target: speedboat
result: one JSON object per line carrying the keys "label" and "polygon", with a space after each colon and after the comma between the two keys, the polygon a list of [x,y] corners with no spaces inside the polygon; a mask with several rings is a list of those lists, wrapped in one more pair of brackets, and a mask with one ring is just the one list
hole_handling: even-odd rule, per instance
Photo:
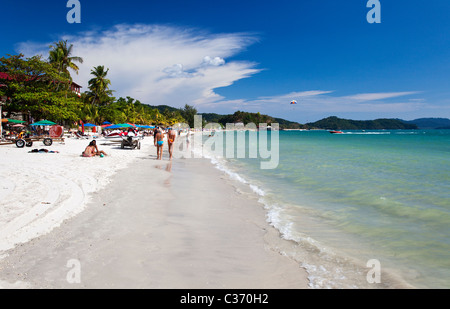
{"label": "speedboat", "polygon": [[343,132],[341,131],[328,131],[332,134],[343,134]]}
{"label": "speedboat", "polygon": [[112,142],[122,142],[123,139],[121,138],[125,135],[124,134],[123,132],[113,132],[105,136],[105,139]]}

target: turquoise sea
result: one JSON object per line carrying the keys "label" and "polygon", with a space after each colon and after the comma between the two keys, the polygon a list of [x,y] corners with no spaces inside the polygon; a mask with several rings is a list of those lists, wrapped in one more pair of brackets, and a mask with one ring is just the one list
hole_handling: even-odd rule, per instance
{"label": "turquoise sea", "polygon": [[[226,158],[211,154],[210,157],[217,167],[253,190],[267,211],[267,221],[279,231],[281,237],[293,244],[282,252],[294,259],[307,269],[312,287],[321,288],[412,287],[423,288],[450,288],[450,130],[416,130],[408,131],[397,130],[393,131],[346,131],[342,134],[331,134],[327,131],[279,131],[279,163],[276,169],[261,169],[260,163],[262,159],[245,157],[241,159]],[[368,283],[368,274],[375,266],[367,261],[377,261],[381,274],[380,283]],[[237,143],[237,148],[243,147],[247,150],[255,146],[248,140],[248,131],[245,145]],[[212,138],[205,135],[204,142]]]}

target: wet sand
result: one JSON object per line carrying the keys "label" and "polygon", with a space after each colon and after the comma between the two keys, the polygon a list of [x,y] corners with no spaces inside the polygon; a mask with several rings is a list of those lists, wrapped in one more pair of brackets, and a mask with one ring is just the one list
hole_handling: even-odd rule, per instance
{"label": "wet sand", "polygon": [[170,164],[166,152],[162,161],[155,160],[156,151],[150,146],[146,155],[137,157],[127,168],[117,172],[106,187],[92,193],[89,203],[82,212],[67,220],[49,233],[17,246],[7,252],[7,256],[0,260],[0,286],[7,288],[32,288],[71,289],[102,288],[193,289],[308,289],[307,273],[297,263],[282,254],[272,245],[271,238],[278,238],[278,232],[267,224],[264,210],[255,197],[236,188],[227,177],[205,159],[176,159]]}

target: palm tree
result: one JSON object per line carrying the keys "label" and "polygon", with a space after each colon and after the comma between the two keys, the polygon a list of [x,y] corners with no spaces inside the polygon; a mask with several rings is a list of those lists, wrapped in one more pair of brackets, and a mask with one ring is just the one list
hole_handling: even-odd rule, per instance
{"label": "palm tree", "polygon": [[111,81],[108,79],[106,77],[108,73],[109,69],[105,70],[104,66],[98,66],[91,70],[91,74],[95,77],[88,82],[90,91],[91,91],[91,96],[93,96],[92,104],[95,104],[97,99],[103,99],[110,96],[112,92],[109,88]]}
{"label": "palm tree", "polygon": [[98,123],[100,123],[101,119],[101,117],[100,112],[98,107],[94,105],[84,105],[82,109],[80,114],[82,119],[87,122]]}
{"label": "palm tree", "polygon": [[79,67],[74,63],[76,62],[83,63],[83,58],[75,56],[72,56],[73,46],[71,43],[69,47],[67,40],[63,41],[56,42],[50,46],[51,49],[49,53],[49,62],[55,65],[60,73],[61,74],[66,74],[72,81],[68,68],[72,69],[78,75]]}

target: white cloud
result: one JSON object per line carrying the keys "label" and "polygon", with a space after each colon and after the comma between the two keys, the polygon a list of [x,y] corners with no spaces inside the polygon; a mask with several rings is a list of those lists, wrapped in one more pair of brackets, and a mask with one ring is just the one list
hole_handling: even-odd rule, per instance
{"label": "white cloud", "polygon": [[[211,34],[202,32],[198,30],[156,25],[118,25],[109,30],[101,32],[94,31],[63,37],[74,45],[73,55],[80,56],[84,59],[84,64],[79,64],[80,70],[78,75],[72,74],[74,80],[83,86],[82,90],[86,91],[92,68],[99,65],[103,65],[110,69],[108,75],[112,83],[111,88],[116,91],[114,95],[118,97],[130,96],[152,106],[165,104],[178,107],[188,104],[201,104],[222,99],[219,95],[215,93],[214,89],[231,85],[238,80],[249,77],[259,72],[255,63],[246,61],[240,62],[226,62],[225,59],[237,54],[257,40],[246,33],[224,34]],[[19,49],[29,55],[40,53],[47,55],[50,43],[40,44],[26,42],[20,44]]]}
{"label": "white cloud", "polygon": [[192,75],[185,71],[182,64],[176,64],[172,66],[164,69],[163,72],[167,74],[170,77],[189,77]]}
{"label": "white cloud", "polygon": [[225,64],[225,60],[219,57],[216,57],[212,58],[208,56],[206,56],[203,61],[203,64],[207,66],[207,65],[218,66],[223,65]]}
{"label": "white cloud", "polygon": [[[274,96],[267,96],[254,99],[225,100],[208,104],[204,106],[210,112],[227,112],[231,113],[237,110],[241,110],[251,112],[259,112],[273,116],[303,123],[320,119],[331,116],[336,116],[344,118],[357,119],[394,118],[400,118],[422,112],[431,108],[429,104],[422,99],[413,99],[397,101],[386,100],[393,98],[398,98],[419,93],[419,92],[370,93],[345,96],[337,96],[334,91],[318,90],[311,90],[313,91],[291,92]],[[298,104],[294,106],[290,104],[291,100],[297,100]]]}
{"label": "white cloud", "polygon": [[371,93],[359,94],[343,97],[346,99],[361,101],[372,101],[385,99],[403,96],[411,95],[419,93],[420,92],[392,92],[388,93]]}
{"label": "white cloud", "polygon": [[[109,30],[101,32],[93,31],[65,37],[74,46],[73,55],[84,57],[84,63],[80,65],[79,75],[73,75],[74,80],[83,86],[85,91],[91,77],[90,73],[93,67],[103,65],[110,69],[108,75],[116,97],[130,96],[150,105],[168,105],[180,108],[186,104],[195,105],[200,112],[230,113],[238,109],[253,112],[258,112],[301,122],[311,121],[332,115],[343,117],[365,115],[373,115],[373,117],[400,117],[422,113],[434,114],[436,109],[421,98],[413,97],[418,91],[400,92],[362,93],[339,96],[333,91],[325,90],[294,91],[279,95],[229,100],[216,93],[215,89],[229,86],[242,79],[251,77],[260,72],[255,63],[248,61],[233,61],[227,60],[241,52],[256,41],[255,37],[244,33],[222,34],[210,34],[198,30],[156,25],[118,25]],[[26,42],[19,44],[19,51],[28,56],[39,54],[48,55],[48,47],[52,42],[41,44]],[[293,106],[289,105],[292,100],[297,100],[299,105]],[[396,100],[408,96],[413,96],[400,101]]]}

